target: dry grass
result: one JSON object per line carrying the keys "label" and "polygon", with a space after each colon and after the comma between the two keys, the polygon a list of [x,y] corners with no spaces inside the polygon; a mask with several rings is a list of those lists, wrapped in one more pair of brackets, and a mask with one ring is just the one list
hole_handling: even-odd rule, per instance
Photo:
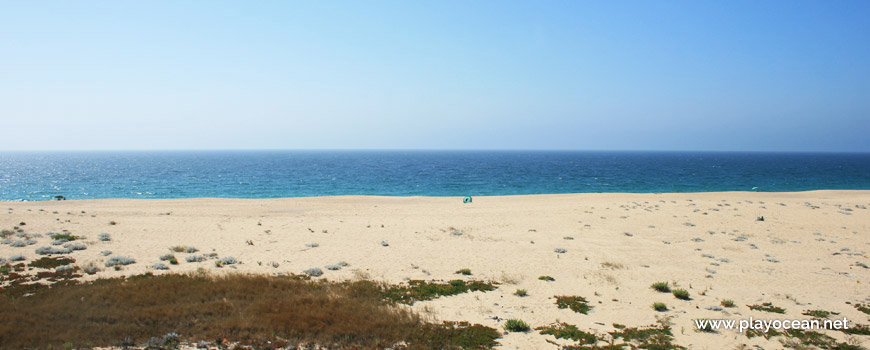
{"label": "dry grass", "polygon": [[410,348],[428,349],[451,348],[460,344],[469,344],[481,348],[491,347],[499,333],[493,329],[477,325],[459,324],[428,324],[406,309],[391,306],[383,299],[386,286],[368,281],[344,282],[311,281],[297,276],[255,276],[235,274],[217,277],[200,274],[165,274],[98,280],[91,283],[54,286],[27,297],[13,297],[7,294],[0,295],[0,348],[5,349],[58,347],[67,343],[101,346],[116,345],[128,337],[138,344],[152,337],[175,331],[186,341],[225,339],[254,342],[281,339],[346,348],[384,348],[401,341],[407,341]]}

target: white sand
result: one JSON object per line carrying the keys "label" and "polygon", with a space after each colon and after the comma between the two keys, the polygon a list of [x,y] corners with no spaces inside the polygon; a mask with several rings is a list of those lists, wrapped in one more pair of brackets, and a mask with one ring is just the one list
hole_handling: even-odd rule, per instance
{"label": "white sand", "polygon": [[[462,198],[333,197],[273,199],[91,200],[0,204],[0,228],[7,229],[24,221],[26,233],[69,232],[83,237],[89,248],[72,253],[80,267],[92,262],[103,265],[102,250],[111,250],[112,256],[131,256],[138,261],[118,272],[108,268],[96,275],[104,277],[145,272],[175,245],[185,245],[241,261],[231,267],[216,268],[213,260],[197,263],[185,263],[186,253],[174,253],[181,263],[171,266],[171,272],[193,271],[200,267],[213,272],[300,273],[305,269],[346,261],[350,265],[338,271],[324,270],[324,278],[338,280],[365,277],[397,283],[409,279],[441,280],[468,278],[453,273],[460,268],[471,268],[474,278],[504,282],[496,292],[471,293],[414,304],[414,309],[436,320],[465,320],[501,329],[502,322],[493,319],[521,318],[535,327],[559,321],[602,332],[613,331],[612,322],[634,326],[654,324],[656,316],[671,315],[677,343],[695,349],[730,349],[740,344],[759,345],[769,349],[782,347],[776,339],[748,338],[731,330],[714,334],[695,332],[692,320],[698,318],[808,319],[800,313],[811,308],[835,311],[849,320],[868,325],[868,317],[845,302],[870,302],[870,270],[856,265],[870,262],[870,191],[816,191],[795,193],[590,194],[476,197],[472,204],[462,204]],[[531,333],[511,333],[500,340],[504,349],[553,349],[553,337]],[[595,307],[588,316],[555,307],[554,295],[578,295],[588,298]],[[691,292],[692,301],[683,301],[654,291],[648,286],[657,281],[674,281]],[[49,245],[50,237],[41,237],[38,244],[22,248],[0,245],[0,258],[20,254],[36,260],[35,248]],[[785,316],[750,310],[746,305],[771,302],[788,310]],[[730,298],[739,306],[724,312],[704,309]],[[652,302],[664,301],[672,310],[662,313],[651,310]],[[528,289],[529,296],[522,298],[512,295],[517,288]],[[97,241],[98,233],[111,233],[112,242]],[[554,283],[537,280],[540,275],[554,276]],[[839,339],[846,339],[840,332],[826,332]],[[603,263],[618,264],[617,268],[604,268]],[[563,254],[554,253],[555,248],[568,250]],[[870,337],[859,337],[869,346]]]}

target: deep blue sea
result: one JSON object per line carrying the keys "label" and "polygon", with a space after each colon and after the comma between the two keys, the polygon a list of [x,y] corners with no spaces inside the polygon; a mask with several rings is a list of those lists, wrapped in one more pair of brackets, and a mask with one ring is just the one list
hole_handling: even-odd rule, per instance
{"label": "deep blue sea", "polygon": [[789,153],[524,151],[163,151],[157,152],[0,152],[0,200],[49,200],[58,194],[70,199],[101,198],[180,198],[203,197],[261,198],[342,195],[430,196],[503,195],[596,192],[675,192],[748,191],[755,187],[762,191],[799,191],[823,189],[870,189],[870,154]]}

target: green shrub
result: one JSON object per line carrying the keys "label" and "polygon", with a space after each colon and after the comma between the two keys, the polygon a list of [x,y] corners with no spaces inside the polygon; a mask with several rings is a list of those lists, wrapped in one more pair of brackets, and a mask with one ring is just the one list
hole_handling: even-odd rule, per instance
{"label": "green shrub", "polygon": [[656,282],[651,285],[651,288],[659,292],[665,293],[670,292],[669,282]]}
{"label": "green shrub", "polygon": [[665,303],[661,302],[655,302],[654,304],[653,302],[652,308],[656,311],[663,312],[668,310],[668,309]]}
{"label": "green shrub", "polygon": [[677,298],[683,300],[691,300],[690,295],[688,291],[684,289],[676,289],[672,291],[672,294]]}
{"label": "green shrub", "polygon": [[520,297],[524,297],[528,295],[527,290],[523,289],[517,289],[514,294],[515,295]]}
{"label": "green shrub", "polygon": [[530,326],[522,320],[516,319],[508,319],[504,325],[504,329],[510,332],[526,332],[530,330]]}
{"label": "green shrub", "polygon": [[554,281],[556,280],[552,277],[547,275],[541,275],[543,276],[539,276],[538,279],[544,281]]}
{"label": "green shrub", "polygon": [[723,299],[720,304],[724,307],[731,308],[735,307],[735,304],[733,300],[729,299]]}
{"label": "green shrub", "polygon": [[466,275],[470,275],[472,274],[471,270],[467,268],[463,268],[455,272],[457,274]]}
{"label": "green shrub", "polygon": [[560,309],[569,308],[573,311],[578,313],[587,314],[593,307],[588,305],[588,301],[584,297],[578,296],[555,296],[556,300],[556,304]]}
{"label": "green shrub", "polygon": [[552,335],[558,339],[568,339],[579,342],[581,344],[594,344],[598,342],[598,337],[596,334],[582,331],[578,329],[575,325],[563,323],[536,328],[542,335]]}

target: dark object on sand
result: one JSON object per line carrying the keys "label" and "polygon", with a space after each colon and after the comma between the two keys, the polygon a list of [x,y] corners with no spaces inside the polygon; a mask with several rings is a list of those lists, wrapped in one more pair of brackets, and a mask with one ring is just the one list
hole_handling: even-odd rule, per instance
{"label": "dark object on sand", "polygon": [[55,200],[66,200],[66,198],[62,195],[58,195],[54,196]]}
{"label": "dark object on sand", "polygon": [[472,201],[472,197],[470,196],[465,196],[463,200],[463,203],[471,203]]}
{"label": "dark object on sand", "polygon": [[756,221],[765,221],[764,217],[762,216],[758,217],[757,217]]}

